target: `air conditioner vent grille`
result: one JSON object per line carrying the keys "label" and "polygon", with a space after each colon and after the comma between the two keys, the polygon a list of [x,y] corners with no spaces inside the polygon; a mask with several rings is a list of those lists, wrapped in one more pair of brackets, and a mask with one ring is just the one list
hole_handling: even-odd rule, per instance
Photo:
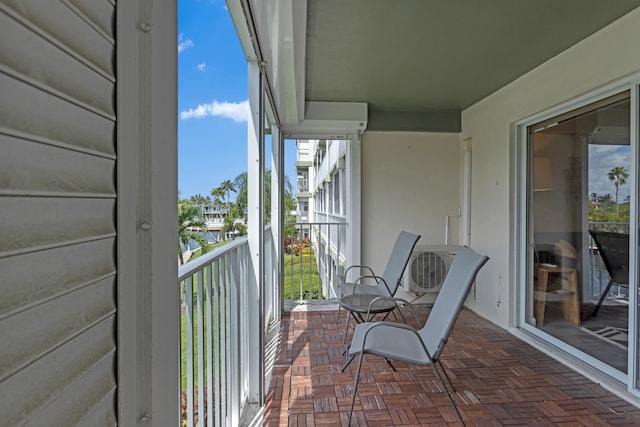
{"label": "air conditioner vent grille", "polygon": [[410,292],[438,292],[442,285],[452,263],[454,259],[461,247],[449,245],[433,246],[425,246],[416,246],[411,256],[405,273],[404,282],[405,291]]}

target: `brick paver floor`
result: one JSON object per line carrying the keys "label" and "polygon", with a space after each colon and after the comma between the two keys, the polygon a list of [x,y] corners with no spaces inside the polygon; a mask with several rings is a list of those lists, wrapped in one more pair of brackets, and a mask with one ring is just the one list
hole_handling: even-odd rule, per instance
{"label": "brick paver floor", "polygon": [[[640,425],[640,410],[581,375],[558,362],[488,321],[465,309],[457,321],[442,358],[456,390],[454,397],[467,426],[531,425],[554,426],[573,426]],[[345,358],[343,351],[344,311],[339,323],[335,323],[337,311],[293,311],[285,314],[281,323],[280,340],[267,399],[264,426],[283,426],[346,425],[357,363],[353,363],[342,373]],[[429,367],[418,367],[396,362],[394,372],[382,358],[366,356],[363,365],[352,426],[441,426],[460,425],[444,391]]]}

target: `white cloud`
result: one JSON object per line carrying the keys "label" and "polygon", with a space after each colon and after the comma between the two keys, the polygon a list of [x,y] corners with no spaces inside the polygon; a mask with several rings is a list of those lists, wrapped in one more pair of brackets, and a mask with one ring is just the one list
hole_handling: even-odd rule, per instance
{"label": "white cloud", "polygon": [[[629,145],[602,145],[590,144],[589,149],[588,194],[594,193],[601,194],[615,194],[615,186],[613,182],[608,179],[607,174],[613,167],[622,166],[629,170],[631,157]],[[624,184],[619,189],[619,200],[622,201],[629,194],[630,188],[629,184]]]}
{"label": "white cloud", "polygon": [[197,65],[196,67],[198,71],[204,72],[206,69],[206,63],[204,62],[202,63]]}
{"label": "white cloud", "polygon": [[193,42],[189,39],[183,40],[183,34],[178,35],[178,53],[179,53],[188,48],[194,47],[195,46]]}
{"label": "white cloud", "polygon": [[209,116],[217,116],[231,119],[237,122],[245,122],[248,120],[249,110],[248,100],[237,103],[229,102],[219,102],[215,100],[213,102],[199,105],[195,108],[180,112],[180,118],[183,120],[203,118]]}

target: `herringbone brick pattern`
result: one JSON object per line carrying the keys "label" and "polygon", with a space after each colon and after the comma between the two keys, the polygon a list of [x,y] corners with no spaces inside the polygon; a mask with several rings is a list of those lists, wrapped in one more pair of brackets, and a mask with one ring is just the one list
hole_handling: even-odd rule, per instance
{"label": "herringbone brick pattern", "polygon": [[[457,322],[442,359],[456,388],[455,398],[466,424],[472,426],[527,425],[558,426],[573,426],[640,425],[639,409],[468,310],[463,310]],[[283,426],[346,425],[356,367],[356,361],[342,373],[344,362],[342,337],[345,318],[336,324],[337,311],[288,312],[282,319],[279,346],[267,400],[264,426]],[[365,426],[448,426],[460,424],[442,388],[429,367],[417,367],[395,362],[395,373],[383,359],[366,355],[363,365],[352,425]]]}

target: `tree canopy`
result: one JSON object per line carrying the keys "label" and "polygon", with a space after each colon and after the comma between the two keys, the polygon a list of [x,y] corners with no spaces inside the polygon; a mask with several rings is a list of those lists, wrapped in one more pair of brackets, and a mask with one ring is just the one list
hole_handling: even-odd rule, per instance
{"label": "tree canopy", "polygon": [[629,175],[628,171],[622,166],[616,166],[608,172],[607,176],[609,180],[614,182],[615,188],[615,192],[616,212],[619,213],[618,206],[618,201],[619,187],[624,184],[625,184],[627,179]]}
{"label": "tree canopy", "polygon": [[183,253],[182,244],[186,246],[188,245],[190,240],[197,242],[200,246],[203,253],[208,250],[208,243],[201,233],[206,230],[206,224],[200,209],[191,203],[182,201],[178,205],[178,247],[179,263],[183,264]]}

